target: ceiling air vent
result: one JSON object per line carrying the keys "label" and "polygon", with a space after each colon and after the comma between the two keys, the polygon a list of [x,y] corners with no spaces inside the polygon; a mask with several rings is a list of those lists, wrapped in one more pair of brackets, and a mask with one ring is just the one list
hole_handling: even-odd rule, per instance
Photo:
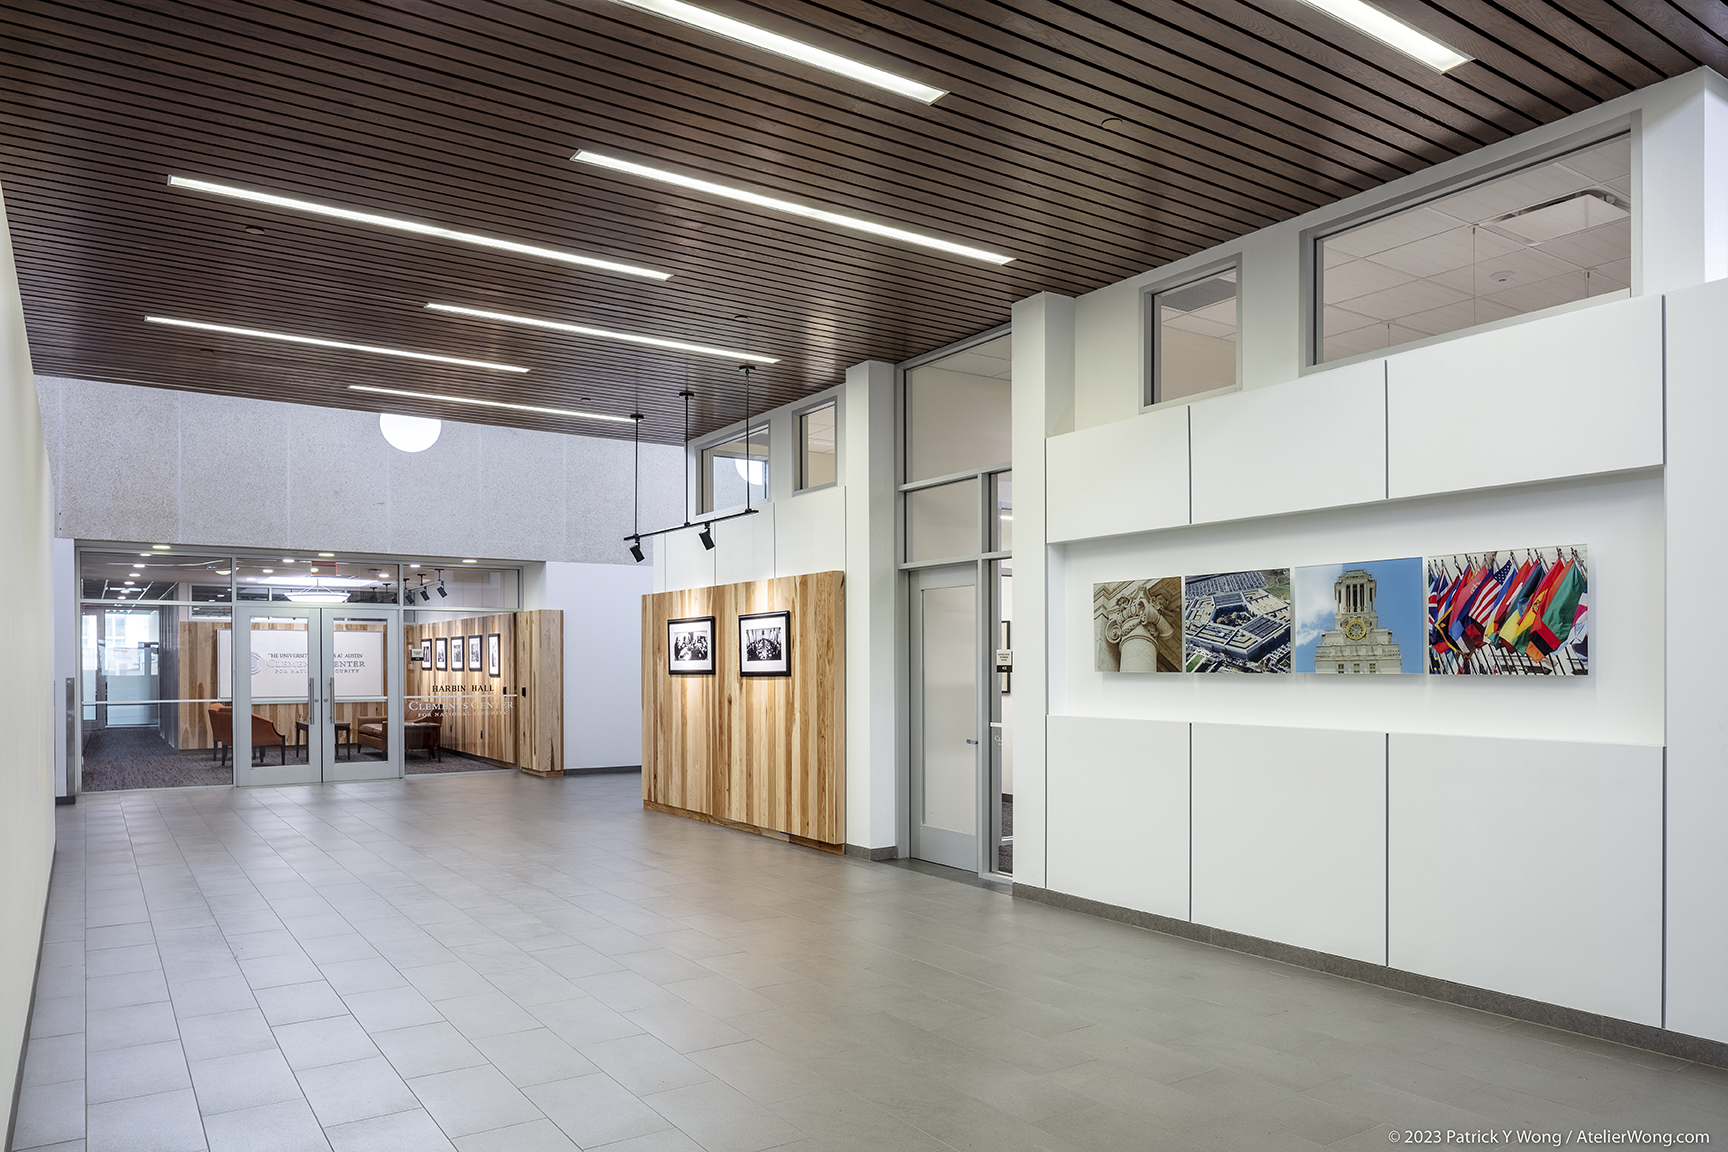
{"label": "ceiling air vent", "polygon": [[1523,209],[1487,222],[1493,230],[1527,244],[1540,244],[1592,228],[1626,219],[1630,213],[1625,198],[1597,187]]}

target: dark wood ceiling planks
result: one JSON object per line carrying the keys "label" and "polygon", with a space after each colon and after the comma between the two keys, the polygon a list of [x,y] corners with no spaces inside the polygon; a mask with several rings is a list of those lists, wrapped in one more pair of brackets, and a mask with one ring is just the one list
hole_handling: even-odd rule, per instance
{"label": "dark wood ceiling planks", "polygon": [[[426,312],[434,300],[780,355],[754,376],[753,406],[778,405],[837,382],[850,363],[903,359],[1006,321],[1011,302],[1040,291],[1082,293],[1704,64],[1728,71],[1728,8],[1712,0],[1378,0],[1381,6],[1477,59],[1442,77],[1295,0],[761,0],[703,0],[706,7],[951,90],[929,107],[603,0],[191,3],[15,2],[0,4],[0,170],[38,373],[627,437],[629,426],[413,401],[385,404],[347,387],[355,383],[616,414],[645,412],[644,439],[675,443],[682,431],[679,389],[694,388],[697,433],[741,416],[743,385],[734,363]],[[571,164],[579,147],[608,152],[1014,254],[1001,269]],[[168,175],[191,176],[619,260],[673,273],[661,284],[168,188]],[[528,375],[486,372],[147,325],[146,313],[525,365]]]}

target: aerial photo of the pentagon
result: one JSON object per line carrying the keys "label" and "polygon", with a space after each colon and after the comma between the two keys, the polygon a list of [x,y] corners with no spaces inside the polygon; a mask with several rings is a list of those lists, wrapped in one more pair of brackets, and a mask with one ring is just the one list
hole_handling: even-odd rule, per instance
{"label": "aerial photo of the pentagon", "polygon": [[1184,671],[1195,673],[1281,674],[1292,671],[1292,600],[1289,568],[1200,575],[1184,578]]}

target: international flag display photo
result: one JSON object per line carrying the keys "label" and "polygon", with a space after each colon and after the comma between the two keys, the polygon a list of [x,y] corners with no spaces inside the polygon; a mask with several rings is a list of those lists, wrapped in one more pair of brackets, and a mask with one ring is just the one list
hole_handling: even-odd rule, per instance
{"label": "international flag display photo", "polygon": [[1426,558],[1425,567],[1427,618],[1427,671],[1437,675],[1588,675],[1589,669],[1588,635],[1589,579],[1585,545],[1526,548]]}

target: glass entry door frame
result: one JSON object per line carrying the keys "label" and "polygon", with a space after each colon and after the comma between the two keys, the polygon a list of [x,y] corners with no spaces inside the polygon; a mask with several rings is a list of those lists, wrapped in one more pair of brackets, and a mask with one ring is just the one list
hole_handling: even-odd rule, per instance
{"label": "glass entry door frame", "polygon": [[[302,784],[396,778],[403,776],[402,743],[403,655],[400,642],[400,612],[393,608],[345,604],[310,606],[296,603],[236,603],[232,628],[234,784],[239,785]],[[383,625],[384,695],[338,696],[336,683],[338,651],[336,621],[376,621]],[[305,637],[304,692],[296,679],[294,694],[254,695],[253,677],[265,654],[254,652],[254,624],[266,621],[305,621],[303,629],[289,629]],[[357,760],[359,733],[351,728],[344,743],[350,759],[338,757],[337,704],[383,704],[386,711],[386,756],[381,760]],[[283,717],[274,722],[283,743],[264,746],[261,762],[255,764],[251,717],[255,708],[273,705],[294,706],[294,720]],[[304,760],[286,751],[271,764],[271,750],[304,748]]]}
{"label": "glass entry door frame", "polygon": [[[996,822],[990,812],[993,777],[990,718],[992,682],[982,662],[990,599],[975,562],[922,569],[909,574],[909,725],[907,809],[910,856],[984,875],[994,872]],[[953,775],[960,757],[970,753],[969,805],[962,800]],[[970,608],[968,622],[950,618],[954,610]],[[970,806],[970,820],[958,819],[965,806]],[[971,689],[958,698],[953,690],[963,685]]]}

